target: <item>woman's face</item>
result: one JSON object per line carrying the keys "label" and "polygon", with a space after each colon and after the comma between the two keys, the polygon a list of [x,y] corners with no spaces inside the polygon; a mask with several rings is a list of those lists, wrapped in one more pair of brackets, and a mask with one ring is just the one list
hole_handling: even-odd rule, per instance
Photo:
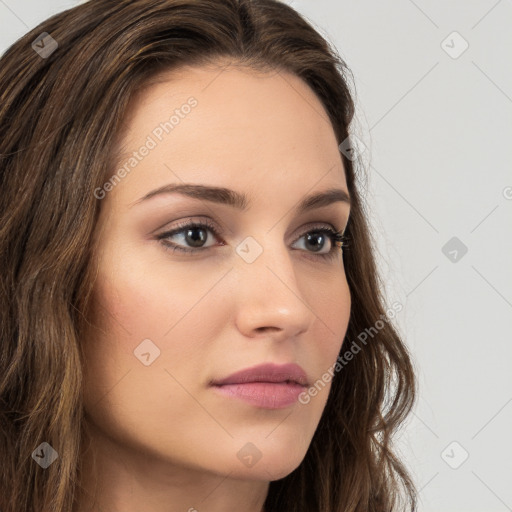
{"label": "woman's face", "polygon": [[[122,136],[124,154],[111,181],[94,194],[102,198],[98,232],[98,270],[93,307],[94,327],[85,339],[85,408],[98,443],[105,439],[124,453],[173,468],[228,475],[234,478],[271,481],[286,476],[302,462],[327,401],[331,383],[322,377],[335,362],[347,329],[351,303],[341,251],[323,229],[345,230],[350,206],[339,194],[331,201],[308,202],[310,208],[299,208],[308,197],[336,188],[348,194],[343,165],[334,133],[323,105],[303,81],[287,72],[261,74],[233,67],[222,70],[197,67],[166,75],[164,81],[152,85],[134,100]],[[264,382],[211,386],[241,370],[264,364],[301,366],[306,376],[307,387],[282,382],[297,376],[284,370],[274,375],[282,383],[269,384],[269,374],[259,375]],[[186,184],[229,189],[220,193],[205,188],[187,195],[178,191],[153,193],[163,187]],[[207,223],[206,228],[182,228],[191,223]],[[231,197],[246,196],[244,208]],[[316,394],[306,392],[317,383]]]}

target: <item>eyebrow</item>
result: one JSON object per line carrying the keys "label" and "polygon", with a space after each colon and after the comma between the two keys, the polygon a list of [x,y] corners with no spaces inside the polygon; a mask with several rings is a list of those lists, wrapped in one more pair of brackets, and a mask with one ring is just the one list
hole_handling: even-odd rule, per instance
{"label": "eyebrow", "polygon": [[[159,195],[176,193],[193,198],[230,206],[243,211],[248,209],[250,202],[246,194],[222,187],[182,183],[183,184],[168,184],[149,192],[141,198],[130,205],[130,208]],[[347,192],[342,189],[334,188],[330,188],[326,190],[304,197],[296,208],[297,213],[301,214],[314,209],[324,207],[337,202],[342,202],[351,205],[350,197]]]}

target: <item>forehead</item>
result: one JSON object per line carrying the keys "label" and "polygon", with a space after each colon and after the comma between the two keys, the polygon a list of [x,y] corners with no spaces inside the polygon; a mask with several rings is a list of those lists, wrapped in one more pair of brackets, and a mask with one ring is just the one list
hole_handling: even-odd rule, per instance
{"label": "forehead", "polygon": [[261,190],[266,186],[299,193],[303,189],[309,189],[322,179],[317,188],[345,184],[344,171],[333,128],[323,105],[306,83],[296,76],[285,71],[271,70],[264,72],[237,66],[205,66],[201,67],[185,67],[158,75],[133,97],[125,119],[117,165],[121,165],[150,139],[155,143],[148,155],[143,158],[131,172],[125,188],[135,187],[142,192],[169,182],[187,181],[243,189]]}

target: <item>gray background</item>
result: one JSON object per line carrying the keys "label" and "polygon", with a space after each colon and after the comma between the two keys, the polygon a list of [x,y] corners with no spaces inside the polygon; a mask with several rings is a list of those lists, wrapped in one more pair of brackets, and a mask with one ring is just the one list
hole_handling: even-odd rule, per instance
{"label": "gray background", "polygon": [[[354,134],[363,142],[361,157],[369,169],[365,185],[389,306],[397,299],[405,306],[395,319],[413,354],[421,387],[417,404],[397,443],[420,488],[420,511],[478,511],[493,512],[512,511],[512,375],[510,369],[512,358],[512,273],[509,261],[512,250],[512,176],[510,170],[512,131],[512,69],[506,55],[512,48],[512,5],[510,0],[454,1],[386,1],[287,0],[336,47],[355,75],[358,108]],[[0,0],[0,51],[50,15],[80,3],[61,0]]]}

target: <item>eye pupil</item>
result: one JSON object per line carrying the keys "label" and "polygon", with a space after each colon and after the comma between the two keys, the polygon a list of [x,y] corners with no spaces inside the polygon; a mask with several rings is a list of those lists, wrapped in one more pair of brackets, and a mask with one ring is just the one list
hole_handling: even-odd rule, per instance
{"label": "eye pupil", "polygon": [[[202,244],[206,241],[207,237],[206,231],[204,228],[198,227],[194,227],[196,228],[189,228],[187,231],[187,236],[190,241],[192,246],[197,247],[201,247]],[[195,232],[197,235],[197,231],[198,232],[202,233],[198,236],[193,234],[191,234]]]}
{"label": "eye pupil", "polygon": [[320,233],[317,233],[313,234],[308,234],[306,237],[306,244],[310,244],[312,240],[319,239],[323,240],[322,241],[318,243],[313,243],[312,245],[312,249],[313,251],[317,251],[321,250],[325,241],[324,239],[324,235]]}

